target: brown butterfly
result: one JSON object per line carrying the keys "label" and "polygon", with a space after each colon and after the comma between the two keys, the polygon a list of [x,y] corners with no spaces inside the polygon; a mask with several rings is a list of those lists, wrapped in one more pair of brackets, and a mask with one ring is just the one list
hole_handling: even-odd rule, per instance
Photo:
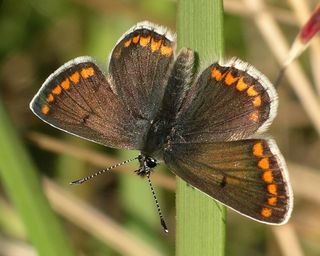
{"label": "brown butterfly", "polygon": [[[154,195],[150,179],[150,171],[162,160],[170,170],[196,188],[238,212],[257,221],[269,224],[283,224],[287,222],[292,210],[293,198],[285,162],[275,142],[270,139],[264,139],[260,134],[267,129],[275,117],[278,105],[277,94],[273,86],[265,76],[247,63],[235,58],[225,63],[215,62],[204,69],[197,75],[194,70],[194,51],[183,47],[176,55],[175,48],[175,36],[166,29],[147,22],[140,22],[120,38],[110,55],[108,75],[104,74],[93,59],[89,57],[80,57],[70,61],[49,76],[30,104],[31,110],[44,121],[61,130],[110,147],[122,149],[136,149],[142,151],[138,157],[129,160],[72,183],[78,184],[119,165],[137,159],[140,165],[137,175],[147,176]],[[167,230],[157,201],[162,226]]]}

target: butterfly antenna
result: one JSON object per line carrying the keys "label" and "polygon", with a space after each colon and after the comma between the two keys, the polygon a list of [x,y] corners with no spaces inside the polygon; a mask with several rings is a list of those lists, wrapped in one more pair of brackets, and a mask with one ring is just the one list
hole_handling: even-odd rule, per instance
{"label": "butterfly antenna", "polygon": [[160,220],[161,225],[166,233],[168,233],[168,229],[162,214],[162,212],[159,204],[153,187],[151,181],[150,176],[150,172],[148,172],[147,175],[148,181],[153,197],[156,204],[157,209]]}
{"label": "butterfly antenna", "polygon": [[68,184],[72,185],[76,185],[81,184],[90,180],[95,177],[113,169],[117,167],[121,166],[130,162],[138,159],[138,157],[134,157],[136,158],[129,159],[122,162],[116,164],[105,169],[101,170],[86,177],[73,181]]}

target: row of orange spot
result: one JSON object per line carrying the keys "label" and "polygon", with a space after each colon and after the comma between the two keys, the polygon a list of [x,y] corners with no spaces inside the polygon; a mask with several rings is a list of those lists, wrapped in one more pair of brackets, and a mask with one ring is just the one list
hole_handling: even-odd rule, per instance
{"label": "row of orange spot", "polygon": [[150,35],[146,37],[140,36],[141,35],[137,35],[132,38],[131,38],[124,42],[124,47],[128,47],[132,44],[131,43],[137,44],[138,43],[142,46],[144,47],[148,45],[150,42],[150,47],[152,52],[156,52],[156,51],[160,50],[161,55],[163,55],[167,57],[170,57],[171,56],[173,52],[173,48],[170,46],[165,46],[162,42],[162,40],[157,40],[159,41],[154,40]]}
{"label": "row of orange spot", "polygon": [[[84,68],[79,72],[77,71],[75,72],[64,80],[59,84],[55,86],[47,96],[46,100],[49,103],[53,102],[56,96],[60,94],[61,94],[62,90],[68,90],[70,87],[72,81],[74,85],[78,84],[80,80],[80,76],[85,79],[94,75],[94,68],[92,67],[86,67],[88,68]],[[50,112],[50,108],[48,104],[44,104],[41,109],[41,112],[46,115]]]}
{"label": "row of orange spot", "polygon": [[[267,202],[267,204],[271,206],[275,206],[277,203],[277,185],[273,183],[272,183],[274,178],[273,177],[272,171],[270,169],[269,157],[264,157],[264,150],[262,142],[258,142],[253,145],[253,155],[257,157],[261,157],[261,158],[258,162],[258,167],[263,170],[262,177],[263,181],[267,183],[268,183],[267,188],[268,193],[272,195],[273,196],[268,197]],[[261,215],[266,218],[272,216],[272,210],[271,208],[263,207],[261,210]]]}
{"label": "row of orange spot", "polygon": [[[249,86],[248,84],[244,82],[244,77],[242,76],[238,76],[234,77],[230,71],[223,73],[218,69],[214,66],[211,70],[211,77],[218,81],[220,81],[224,78],[224,83],[226,86],[230,86],[236,82],[237,82],[236,87],[237,90],[241,92],[242,91],[246,90],[247,95],[251,97],[254,97],[252,101],[253,106],[257,108],[260,107],[262,102],[261,97],[258,93],[254,87],[254,85]],[[251,113],[250,118],[251,121],[256,122],[259,120],[259,111],[255,111]]]}

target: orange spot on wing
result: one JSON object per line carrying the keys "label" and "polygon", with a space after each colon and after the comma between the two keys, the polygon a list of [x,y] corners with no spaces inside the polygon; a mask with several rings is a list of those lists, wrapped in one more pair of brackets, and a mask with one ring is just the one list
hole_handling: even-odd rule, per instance
{"label": "orange spot on wing", "polygon": [[54,97],[51,93],[47,96],[46,100],[47,98],[47,102],[49,102],[49,103],[54,101]]}
{"label": "orange spot on wing", "polygon": [[258,95],[258,93],[255,89],[254,86],[253,86],[249,87],[249,89],[247,91],[247,95],[250,96],[254,96]]}
{"label": "orange spot on wing", "polygon": [[94,75],[94,71],[93,67],[89,67],[87,68],[83,68],[80,73],[83,78],[87,78],[92,76]]}
{"label": "orange spot on wing", "polygon": [[131,43],[132,39],[127,40],[124,44],[124,47],[129,47]]}
{"label": "orange spot on wing", "polygon": [[54,89],[53,87],[52,93],[56,95],[59,95],[61,93],[62,89],[60,85],[57,85]]}
{"label": "orange spot on wing", "polygon": [[277,197],[271,197],[267,199],[267,203],[272,206],[275,206],[277,203]]}
{"label": "orange spot on wing", "polygon": [[260,96],[256,96],[252,102],[255,107],[257,107],[261,106],[261,97]]}
{"label": "orange spot on wing", "polygon": [[70,87],[70,82],[68,78],[67,78],[61,83],[61,87],[66,90],[68,90]]}
{"label": "orange spot on wing", "polygon": [[265,171],[262,176],[263,181],[267,182],[268,183],[274,182],[273,181],[273,175],[271,170],[267,170],[269,171]]}
{"label": "orange spot on wing", "polygon": [[215,67],[211,70],[211,77],[218,81],[222,80],[225,75],[225,72],[224,74],[219,70]]}
{"label": "orange spot on wing", "polygon": [[140,45],[144,47],[145,46],[150,42],[151,36],[146,36],[148,37],[141,37],[140,40]]}
{"label": "orange spot on wing", "polygon": [[78,83],[80,79],[80,75],[79,72],[76,72],[70,76],[69,79],[75,84],[77,84]]}
{"label": "orange spot on wing", "polygon": [[161,55],[163,55],[167,57],[170,57],[171,56],[173,51],[172,47],[168,46],[161,45],[160,51]]}
{"label": "orange spot on wing", "polygon": [[260,112],[256,111],[252,113],[251,113],[250,117],[249,117],[251,121],[256,122],[259,120],[259,113]]}
{"label": "orange spot on wing", "polygon": [[237,90],[240,91],[246,90],[248,87],[248,86],[244,81],[242,76],[238,81],[236,87]]}
{"label": "orange spot on wing", "polygon": [[136,44],[136,42],[137,44],[140,38],[140,35],[136,35],[138,36],[133,37],[132,42]]}
{"label": "orange spot on wing", "polygon": [[259,143],[254,144],[253,149],[253,154],[256,156],[261,157],[263,154],[263,146],[261,142],[257,142]]}
{"label": "orange spot on wing", "polygon": [[160,49],[161,44],[162,42],[161,40],[157,41],[156,42],[153,38],[151,41],[151,48],[152,52],[154,52]]}
{"label": "orange spot on wing", "polygon": [[41,112],[46,115],[47,115],[50,109],[49,108],[47,105],[43,105],[41,109]]}
{"label": "orange spot on wing", "polygon": [[262,158],[258,163],[258,167],[260,167],[262,169],[269,169],[269,160],[266,156],[265,158]]}
{"label": "orange spot on wing", "polygon": [[230,85],[237,81],[239,78],[240,77],[234,77],[231,72],[228,72],[225,78],[225,83],[228,85]]}
{"label": "orange spot on wing", "polygon": [[277,185],[275,184],[271,184],[267,186],[267,189],[270,194],[277,195]]}
{"label": "orange spot on wing", "polygon": [[270,217],[272,214],[272,209],[268,208],[264,208],[266,207],[262,208],[261,213],[262,216],[266,218]]}

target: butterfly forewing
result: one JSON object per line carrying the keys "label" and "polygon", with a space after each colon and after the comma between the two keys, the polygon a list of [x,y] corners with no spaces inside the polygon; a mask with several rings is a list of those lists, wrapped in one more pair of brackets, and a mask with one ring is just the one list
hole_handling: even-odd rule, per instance
{"label": "butterfly forewing", "polygon": [[250,65],[239,60],[232,60],[229,64],[224,66],[218,63],[214,63],[204,70],[186,96],[184,104],[178,118],[178,129],[181,129],[181,135],[186,141],[199,142],[226,141],[244,139],[256,133],[265,130],[275,116],[277,105],[277,99],[276,94],[270,82],[259,72]]}
{"label": "butterfly forewing", "polygon": [[48,78],[32,101],[30,106],[34,113],[46,122],[60,129],[73,134],[111,147],[122,148],[137,148],[141,142],[138,134],[142,132],[142,129],[138,129],[130,115],[126,110],[123,102],[111,89],[111,87],[105,76],[95,63],[90,57],[80,57],[67,63],[56,71]]}
{"label": "butterfly forewing", "polygon": [[173,61],[175,44],[173,35],[162,28],[143,21],[129,30],[117,43],[110,57],[109,69],[110,73],[107,78],[90,57],[80,57],[67,63],[51,75],[46,81],[30,105],[31,109],[43,120],[60,129],[107,146],[117,148],[142,149],[145,142],[145,138],[152,121],[159,109],[170,69],[171,62]]}
{"label": "butterfly forewing", "polygon": [[259,221],[271,224],[281,224],[285,223],[290,215],[292,204],[292,196],[287,174],[286,166],[278,149],[272,140],[253,139],[247,140],[228,142],[204,143],[173,143],[169,146],[164,158],[165,162],[173,172],[186,181],[203,192],[239,212],[249,217]]}

